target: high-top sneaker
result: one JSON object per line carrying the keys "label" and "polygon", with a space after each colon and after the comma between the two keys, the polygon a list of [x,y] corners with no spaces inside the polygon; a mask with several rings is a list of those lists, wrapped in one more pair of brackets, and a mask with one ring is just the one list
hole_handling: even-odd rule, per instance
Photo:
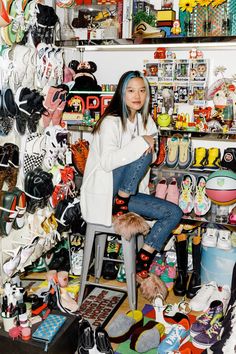
{"label": "high-top sneaker", "polygon": [[207,160],[208,151],[206,148],[202,147],[199,147],[194,149],[194,159],[193,163],[190,167],[189,169],[193,171],[203,171]]}
{"label": "high-top sneaker", "polygon": [[219,148],[209,148],[208,151],[207,161],[204,167],[204,171],[213,171],[217,170],[221,168],[221,153]]}

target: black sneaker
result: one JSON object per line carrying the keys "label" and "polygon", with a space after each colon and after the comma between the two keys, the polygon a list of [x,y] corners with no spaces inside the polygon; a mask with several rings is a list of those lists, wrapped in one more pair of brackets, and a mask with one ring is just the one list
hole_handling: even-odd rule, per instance
{"label": "black sneaker", "polygon": [[107,332],[100,326],[98,326],[95,331],[95,335],[96,345],[98,352],[98,353],[109,354],[113,354],[114,352],[111,346]]}
{"label": "black sneaker", "polygon": [[8,149],[4,146],[0,146],[0,167],[9,167],[9,153]]}
{"label": "black sneaker", "polygon": [[77,353],[80,354],[87,354],[92,353],[92,351],[95,346],[94,333],[90,324],[87,320],[81,320],[83,321],[79,324],[78,343]]}
{"label": "black sneaker", "polygon": [[7,149],[9,153],[9,157],[8,161],[9,165],[10,165],[16,168],[19,168],[19,147],[17,145],[10,143],[5,143],[4,145],[5,149]]}

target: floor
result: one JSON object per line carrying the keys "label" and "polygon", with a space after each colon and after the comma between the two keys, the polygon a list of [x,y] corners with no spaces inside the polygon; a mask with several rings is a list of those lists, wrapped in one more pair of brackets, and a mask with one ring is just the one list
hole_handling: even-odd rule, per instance
{"label": "floor", "polygon": [[[128,302],[128,298],[126,298],[110,321],[107,325],[108,326],[111,321],[119,314],[128,312],[130,310]],[[168,296],[165,302],[170,304],[179,303],[182,299],[182,297],[176,297],[173,292],[173,290],[169,291]],[[142,297],[141,292],[140,294],[140,289],[138,289],[138,301],[137,308],[138,310],[142,310],[145,304],[148,304],[148,301]],[[27,275],[27,279],[36,279],[45,280],[45,273],[32,273]],[[100,282],[105,283],[103,282],[112,284],[121,288],[125,287],[125,283],[121,283],[116,281],[104,281],[102,278]],[[116,349],[118,345],[116,344],[112,344],[112,346],[114,350]],[[197,315],[197,313],[190,312],[194,315]],[[123,353],[121,354],[125,354],[127,353]]]}

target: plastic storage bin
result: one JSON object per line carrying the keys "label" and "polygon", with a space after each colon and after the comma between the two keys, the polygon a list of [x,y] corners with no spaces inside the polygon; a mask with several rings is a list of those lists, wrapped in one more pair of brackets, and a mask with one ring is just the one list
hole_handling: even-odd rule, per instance
{"label": "plastic storage bin", "polygon": [[213,247],[202,247],[201,266],[201,280],[203,285],[211,281],[215,281],[219,286],[227,285],[231,286],[233,268],[236,261],[236,248],[232,248],[232,249],[228,251]]}

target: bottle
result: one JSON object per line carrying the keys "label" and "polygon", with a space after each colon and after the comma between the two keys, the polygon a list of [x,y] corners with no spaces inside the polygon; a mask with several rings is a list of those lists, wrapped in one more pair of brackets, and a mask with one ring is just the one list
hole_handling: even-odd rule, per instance
{"label": "bottle", "polygon": [[27,313],[26,304],[24,303],[19,303],[18,306],[19,322],[21,327],[29,327],[29,323]]}

